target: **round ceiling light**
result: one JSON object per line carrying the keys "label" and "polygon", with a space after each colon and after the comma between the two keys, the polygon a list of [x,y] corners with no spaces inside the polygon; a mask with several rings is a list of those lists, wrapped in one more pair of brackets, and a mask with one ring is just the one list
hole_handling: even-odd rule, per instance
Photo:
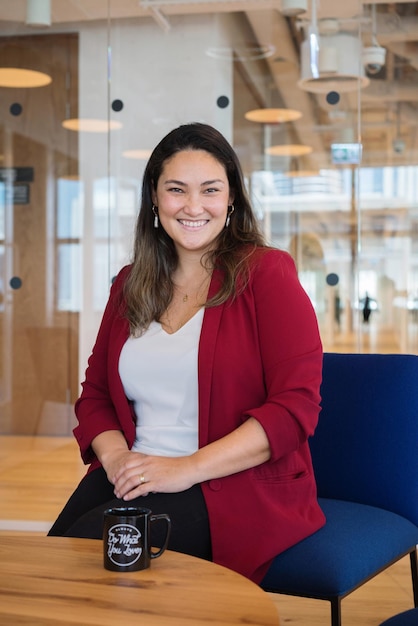
{"label": "round ceiling light", "polygon": [[308,8],[307,0],[282,0],[280,12],[284,15],[288,17],[296,16],[306,12]]}
{"label": "round ceiling light", "polygon": [[122,123],[112,120],[88,118],[72,118],[63,121],[62,126],[69,130],[80,132],[105,133],[111,130],[116,130],[122,128]]}
{"label": "round ceiling light", "polygon": [[319,170],[292,170],[287,172],[286,171],[286,176],[293,178],[303,177],[302,178],[316,177],[320,176],[320,174]]}
{"label": "round ceiling light", "polygon": [[45,73],[33,70],[10,67],[0,68],[0,87],[13,88],[33,88],[45,86],[52,82],[52,78]]}
{"label": "round ceiling light", "polygon": [[30,26],[35,26],[40,27],[51,26],[51,0],[27,0],[26,5],[27,5],[26,18],[26,24]]}
{"label": "round ceiling light", "polygon": [[283,123],[297,120],[302,117],[302,113],[296,110],[283,108],[262,108],[252,110],[245,113],[245,119],[255,122],[268,124]]}
{"label": "round ceiling light", "polygon": [[276,52],[276,48],[271,44],[261,44],[257,43],[243,43],[245,44],[237,43],[230,47],[209,47],[206,51],[207,56],[217,59],[230,61],[257,60],[264,59],[272,56]]}
{"label": "round ceiling light", "polygon": [[319,48],[317,58],[313,52],[309,37],[301,44],[301,77],[297,84],[303,90],[314,93],[328,93],[332,91],[339,93],[345,93],[366,87],[371,81],[365,76],[361,56],[362,45],[360,38],[348,33],[340,32],[333,35],[319,36]]}
{"label": "round ceiling light", "polygon": [[151,150],[141,149],[129,149],[131,150],[126,150],[122,152],[122,156],[129,159],[147,160],[150,156],[152,152]]}
{"label": "round ceiling light", "polygon": [[312,147],[307,145],[299,144],[283,144],[281,145],[274,145],[266,148],[265,153],[272,156],[300,156],[308,154],[312,152]]}

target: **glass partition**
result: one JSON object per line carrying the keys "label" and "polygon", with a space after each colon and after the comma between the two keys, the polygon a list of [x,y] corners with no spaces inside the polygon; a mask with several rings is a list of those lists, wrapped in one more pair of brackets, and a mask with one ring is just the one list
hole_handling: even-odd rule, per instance
{"label": "glass partition", "polygon": [[[171,128],[190,121],[204,121],[217,127],[231,141],[241,160],[249,192],[266,237],[274,245],[289,251],[295,260],[301,280],[316,309],[325,350],[353,352],[418,352],[418,59],[418,2],[299,2],[256,0],[236,2],[153,0],[113,0],[85,3],[52,1],[48,16],[44,0],[38,0],[38,15],[28,16],[26,1],[0,2],[0,433],[70,435],[74,424],[73,409],[113,277],[130,258],[142,176],[151,149]],[[16,82],[23,79],[39,81],[36,86]]]}

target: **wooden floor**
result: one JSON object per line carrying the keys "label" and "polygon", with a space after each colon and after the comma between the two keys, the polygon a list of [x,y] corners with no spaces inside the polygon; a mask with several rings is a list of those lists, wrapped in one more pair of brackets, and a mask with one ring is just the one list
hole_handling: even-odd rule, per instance
{"label": "wooden floor", "polygon": [[[0,534],[40,533],[45,534],[84,472],[75,442],[72,438],[52,437],[22,437],[5,436],[0,438]],[[408,560],[402,560],[357,591],[343,601],[343,626],[377,626],[385,619],[396,613],[412,608],[413,602]],[[329,604],[325,602],[270,594],[279,612],[281,626],[288,624],[292,626],[329,626]]]}
{"label": "wooden floor", "polygon": [[0,444],[0,531],[21,530],[47,532],[69,496],[85,472],[73,437],[47,437],[1,436]]}

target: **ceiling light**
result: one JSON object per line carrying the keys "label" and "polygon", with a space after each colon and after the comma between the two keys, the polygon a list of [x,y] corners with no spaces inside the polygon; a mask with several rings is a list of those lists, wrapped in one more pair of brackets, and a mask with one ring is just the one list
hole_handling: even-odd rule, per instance
{"label": "ceiling light", "polygon": [[308,8],[307,0],[282,0],[281,5],[280,11],[284,16],[289,17],[296,16],[306,12]]}
{"label": "ceiling light", "polygon": [[41,87],[49,84],[52,82],[52,78],[46,74],[38,71],[9,67],[0,68],[0,87],[15,88],[30,88]]}
{"label": "ceiling light", "polygon": [[326,93],[333,91],[340,93],[353,91],[367,86],[370,81],[364,74],[364,68],[361,61],[362,51],[362,45],[359,37],[345,32],[341,32],[334,35],[317,36],[318,48],[313,52],[309,36],[301,45],[301,77],[298,84],[301,89],[315,93]]}
{"label": "ceiling light", "polygon": [[340,32],[340,25],[338,19],[334,18],[321,18],[319,21],[319,31],[321,35],[334,35]]}
{"label": "ceiling light", "polygon": [[122,128],[122,124],[118,121],[101,119],[87,118],[72,118],[63,121],[62,126],[67,129],[74,131],[81,132],[104,133],[112,130],[116,130]]}
{"label": "ceiling light", "polygon": [[222,60],[233,61],[253,61],[268,58],[274,55],[277,49],[271,44],[262,44],[253,42],[255,43],[238,43],[231,46],[219,47],[220,46],[206,48],[206,53],[209,57]]}
{"label": "ceiling light", "polygon": [[30,26],[35,26],[42,27],[51,25],[51,0],[27,0],[26,19],[26,24]]}
{"label": "ceiling light", "polygon": [[279,108],[264,108],[260,109],[256,109],[249,111],[245,114],[245,119],[255,122],[270,124],[294,121],[302,117],[302,113],[296,110]]}
{"label": "ceiling light", "polygon": [[281,145],[274,145],[266,148],[264,153],[274,156],[300,156],[308,154],[312,152],[312,147],[307,145],[299,144],[283,144]]}
{"label": "ceiling light", "polygon": [[122,156],[126,158],[133,159],[143,160],[147,160],[150,156],[152,152],[151,150],[141,149],[129,149],[131,150],[127,150],[123,151]]}
{"label": "ceiling light", "polygon": [[286,171],[286,176],[294,178],[299,177],[316,177],[320,176],[320,174],[319,170],[292,170],[287,172]]}
{"label": "ceiling light", "polygon": [[76,182],[81,180],[79,174],[61,174],[63,175],[59,175],[58,179],[67,181],[72,182],[76,181]]}

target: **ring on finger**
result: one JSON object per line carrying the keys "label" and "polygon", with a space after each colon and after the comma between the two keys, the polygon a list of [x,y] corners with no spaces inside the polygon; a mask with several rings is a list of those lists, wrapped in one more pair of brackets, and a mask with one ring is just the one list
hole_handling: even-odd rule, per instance
{"label": "ring on finger", "polygon": [[144,474],[141,474],[139,477],[140,483],[141,485],[145,483],[146,481]]}

